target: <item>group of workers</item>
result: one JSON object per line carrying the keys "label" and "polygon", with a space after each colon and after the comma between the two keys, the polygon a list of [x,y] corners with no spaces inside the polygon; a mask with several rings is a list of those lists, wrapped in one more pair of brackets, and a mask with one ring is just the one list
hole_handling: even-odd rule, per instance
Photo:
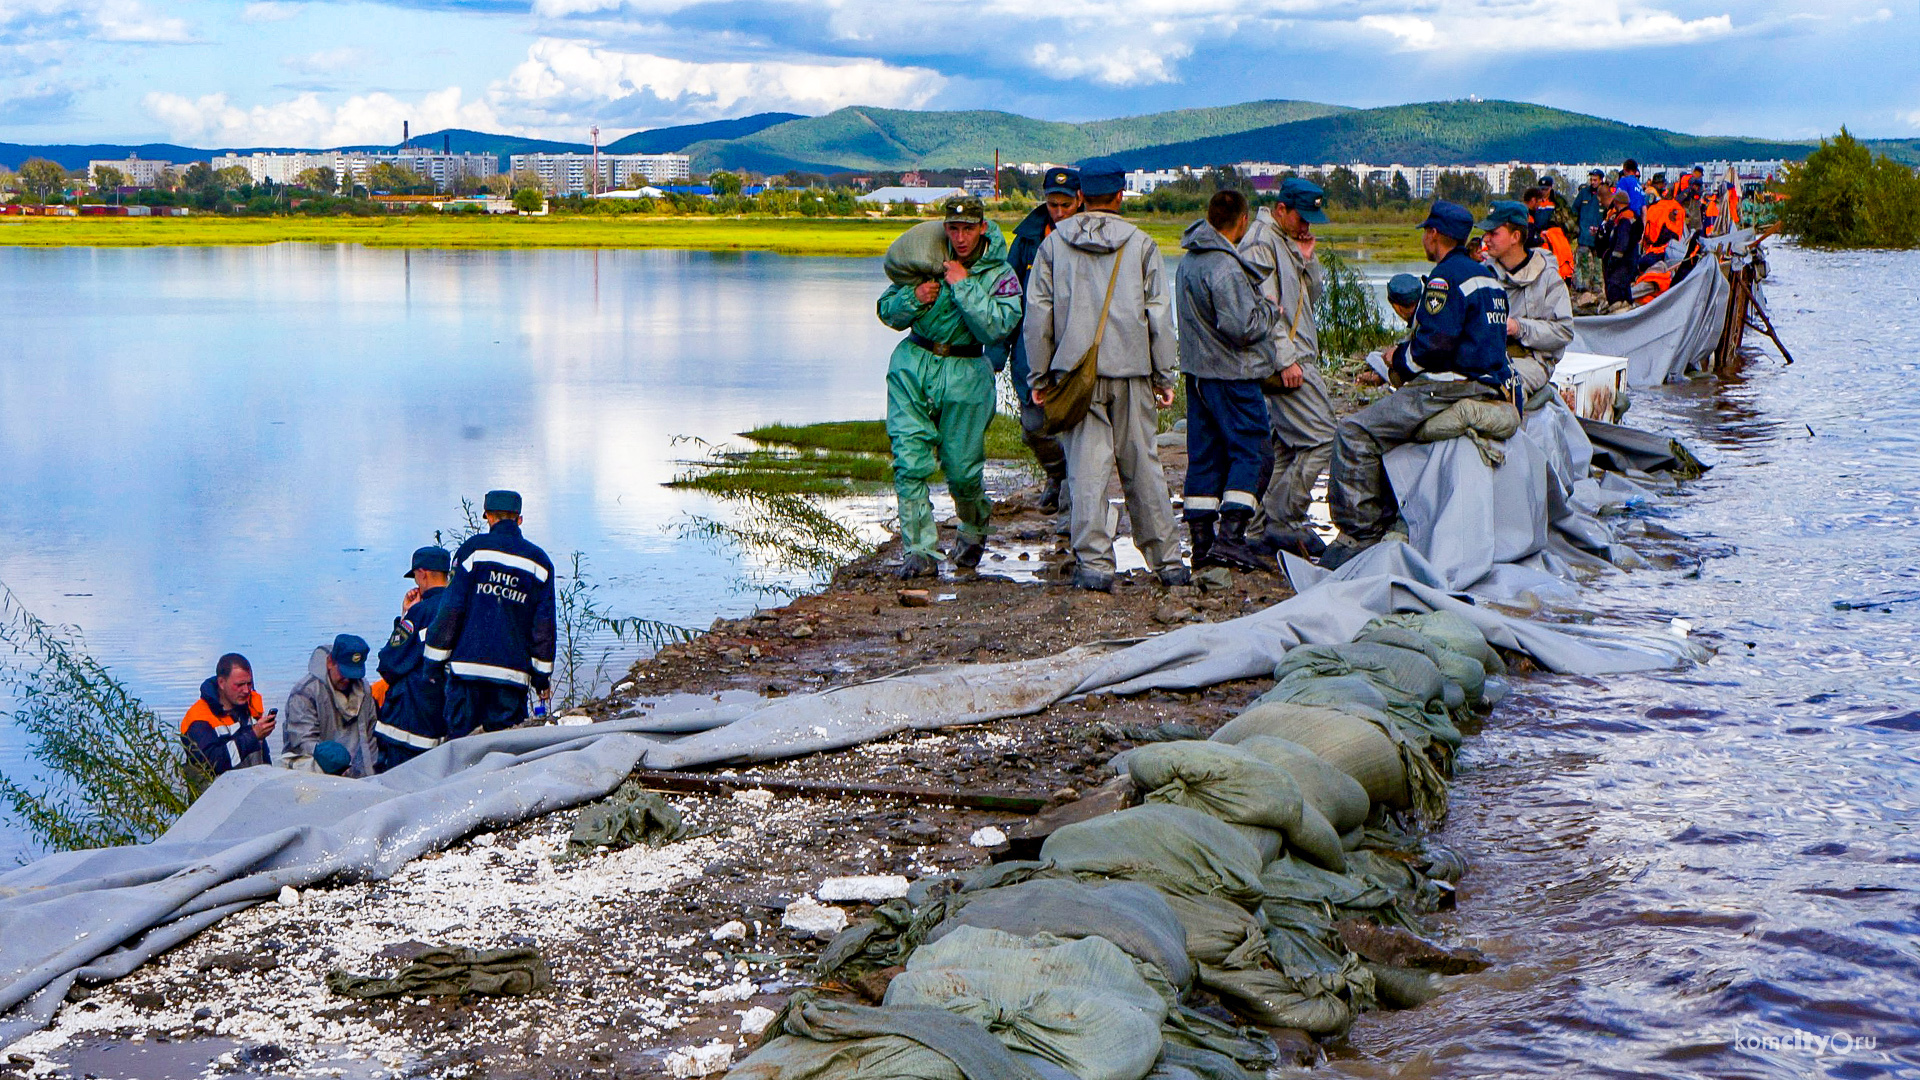
{"label": "group of workers", "polygon": [[1595,168],[1568,208],[1578,245],[1575,290],[1601,294],[1605,311],[1621,310],[1660,294],[1683,278],[1699,249],[1698,240],[1739,226],[1741,192],[1735,183],[1709,181],[1698,165],[1670,184],[1665,173],[1656,173],[1643,186],[1637,161],[1627,158],[1614,180]]}
{"label": "group of workers", "polygon": [[[190,786],[196,795],[217,776],[238,768],[267,764],[357,778],[383,772],[453,738],[515,726],[529,716],[529,690],[543,702],[550,700],[556,642],[554,566],[544,551],[521,535],[522,499],[515,491],[489,491],[482,505],[487,528],[466,539],[453,554],[434,544],[415,550],[406,577],[412,580],[386,642],[374,659],[375,681],[368,681],[369,643],[346,632],[313,650],[307,673],[287,695],[284,722],[278,710],[264,711],[250,662],[239,653],[224,654],[181,723]],[[280,731],[277,749],[269,742]]]}
{"label": "group of workers", "polygon": [[[888,407],[906,579],[936,575],[941,558],[926,481],[944,467],[959,522],[953,566],[971,570],[983,559],[991,507],[983,485],[984,435],[993,410],[995,371],[1006,358],[1020,407],[1023,436],[1048,476],[1040,508],[1065,515],[1078,588],[1111,592],[1115,575],[1114,524],[1105,492],[1117,470],[1136,547],[1150,570],[1168,587],[1192,580],[1176,535],[1173,503],[1157,452],[1158,412],[1173,405],[1176,377],[1185,380],[1189,461],[1181,501],[1194,565],[1272,571],[1282,550],[1335,568],[1384,537],[1398,515],[1383,462],[1386,450],[1413,439],[1424,421],[1462,399],[1480,398],[1538,409],[1549,399],[1551,373],[1573,336],[1569,285],[1579,259],[1554,221],[1551,192],[1528,191],[1528,201],[1497,201],[1483,220],[1484,255],[1468,253],[1476,219],[1462,206],[1440,200],[1419,227],[1433,268],[1424,279],[1399,274],[1387,292],[1411,333],[1381,358],[1392,393],[1353,415],[1337,419],[1321,373],[1315,310],[1326,284],[1311,227],[1328,221],[1322,188],[1301,177],[1283,179],[1274,204],[1255,213],[1240,191],[1220,190],[1180,240],[1185,253],[1170,289],[1156,242],[1120,215],[1125,175],[1117,163],[1098,160],[1043,174],[1044,201],[1015,228],[1012,249],[977,199],[956,195],[942,206],[952,258],[939,278],[889,286],[877,305],[884,324],[908,332],[889,360]],[[1329,475],[1329,506],[1340,535],[1327,546],[1307,519],[1312,492],[1322,473]]]}

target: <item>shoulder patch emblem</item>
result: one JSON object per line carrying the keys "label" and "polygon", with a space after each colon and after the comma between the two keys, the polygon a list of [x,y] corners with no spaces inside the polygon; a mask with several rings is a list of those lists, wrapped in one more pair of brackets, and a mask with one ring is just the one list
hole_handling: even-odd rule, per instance
{"label": "shoulder patch emblem", "polygon": [[389,640],[389,647],[397,648],[405,645],[412,634],[410,628],[400,623],[395,628]]}
{"label": "shoulder patch emblem", "polygon": [[1010,270],[1000,279],[994,290],[993,295],[999,297],[1021,295],[1022,291],[1017,275]]}
{"label": "shoulder patch emblem", "polygon": [[1446,305],[1451,291],[1451,284],[1441,277],[1434,277],[1427,282],[1424,293],[1423,309],[1430,315],[1436,315],[1442,311]]}

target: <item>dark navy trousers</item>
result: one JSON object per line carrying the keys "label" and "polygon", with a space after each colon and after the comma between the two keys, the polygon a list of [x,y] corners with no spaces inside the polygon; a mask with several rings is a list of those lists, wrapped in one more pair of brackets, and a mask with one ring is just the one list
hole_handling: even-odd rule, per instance
{"label": "dark navy trousers", "polygon": [[1186,375],[1188,465],[1184,488],[1184,520],[1203,519],[1231,506],[1253,511],[1272,473],[1273,456],[1268,434],[1269,417],[1265,398],[1259,380],[1218,380]]}
{"label": "dark navy trousers", "polygon": [[528,717],[527,687],[453,676],[447,679],[446,704],[447,738],[460,738],[480,730],[497,731],[517,725]]}

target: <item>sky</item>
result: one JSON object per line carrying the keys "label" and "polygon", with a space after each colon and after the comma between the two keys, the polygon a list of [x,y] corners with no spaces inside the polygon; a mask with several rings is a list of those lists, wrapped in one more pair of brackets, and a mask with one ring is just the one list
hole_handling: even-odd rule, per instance
{"label": "sky", "polygon": [[398,142],[403,120],[417,135],[450,126],[584,142],[596,124],[606,141],[635,130],[778,110],[818,115],[845,106],[1000,109],[1053,120],[1084,120],[1269,98],[1300,99],[1363,107],[1478,96],[1531,102],[1692,133],[1804,139],[1848,128],[1867,137],[1920,137],[1920,0],[1832,0],[1817,4],[1668,0],[655,0],[0,0],[0,142],[174,142],[200,147],[313,146]]}

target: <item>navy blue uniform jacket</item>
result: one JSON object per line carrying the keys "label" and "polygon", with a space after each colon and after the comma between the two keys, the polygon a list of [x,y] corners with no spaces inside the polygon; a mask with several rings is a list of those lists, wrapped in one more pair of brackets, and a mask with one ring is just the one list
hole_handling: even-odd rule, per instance
{"label": "navy blue uniform jacket", "polygon": [[426,659],[426,635],[440,609],[445,588],[427,589],[403,615],[395,619],[392,635],[378,654],[377,670],[388,686],[374,729],[376,736],[419,750],[430,749],[445,738],[445,665]]}
{"label": "navy blue uniform jacket", "polygon": [[451,676],[547,690],[553,670],[556,636],[553,565],[543,550],[524,539],[516,522],[502,521],[465,541],[453,556],[453,575],[440,601],[440,609],[427,632],[424,654],[426,660],[445,663]]}
{"label": "navy blue uniform jacket", "polygon": [[1508,308],[1505,291],[1485,266],[1468,256],[1462,248],[1455,248],[1437,263],[1428,278],[1415,313],[1411,341],[1396,350],[1392,366],[1406,377],[1428,372],[1458,374],[1493,387],[1502,387],[1512,378],[1506,349]]}

